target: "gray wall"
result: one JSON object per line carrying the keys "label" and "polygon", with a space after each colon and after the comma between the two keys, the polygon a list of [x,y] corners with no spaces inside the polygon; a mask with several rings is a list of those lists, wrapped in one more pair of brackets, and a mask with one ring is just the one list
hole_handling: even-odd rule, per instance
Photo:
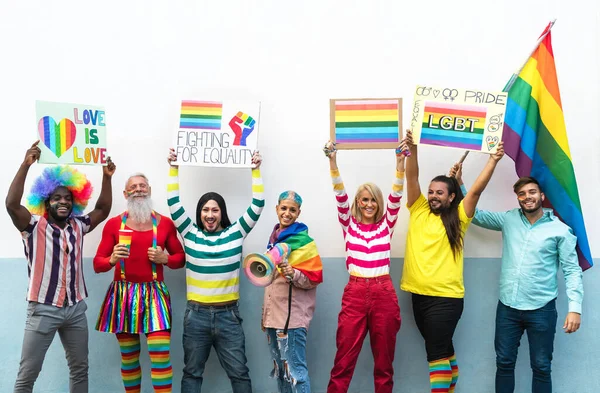
{"label": "gray wall", "polygon": [[[494,322],[500,259],[473,259],[465,260],[465,310],[455,336],[455,343],[460,369],[460,377],[457,393],[492,393],[495,368],[493,346]],[[600,302],[600,292],[594,284],[598,280],[600,273],[597,267],[585,272],[585,297],[582,329],[574,335],[565,335],[561,328],[566,312],[566,300],[562,282],[558,301],[559,315],[553,370],[555,392],[566,393],[576,392],[581,393],[600,391],[595,364],[600,348],[600,339],[597,333],[600,316],[594,304]],[[313,392],[325,392],[335,352],[335,334],[342,291],[348,277],[343,258],[325,258],[325,283],[319,287],[317,309],[309,334],[307,353]],[[0,392],[11,392],[18,367],[26,307],[24,296],[27,284],[27,272],[24,259],[0,259],[4,277],[0,292],[0,308],[3,316],[0,331]],[[95,275],[91,268],[91,260],[86,259],[90,334],[90,393],[122,392],[118,345],[113,335],[93,330],[100,305],[112,274]],[[428,372],[423,343],[414,323],[409,295],[398,290],[403,323],[398,338],[395,365],[395,392],[411,393],[428,391]],[[272,366],[264,335],[260,330],[260,312],[263,290],[252,286],[242,277],[241,282],[241,309],[246,337],[247,353],[255,392],[276,392],[276,382],[267,377]],[[174,313],[174,327],[172,333],[172,358],[174,373],[174,393],[179,391],[183,358],[181,341],[183,312],[185,307],[185,279],[183,270],[167,272],[166,280],[172,294]],[[56,338],[49,350],[35,392],[68,392],[68,373],[61,342]],[[350,392],[373,392],[372,368],[373,363],[367,338],[357,366]],[[205,372],[205,393],[231,392],[228,379],[219,364],[213,351]],[[528,345],[524,339],[518,363],[516,392],[529,392],[531,374],[528,363]],[[152,392],[147,353],[143,346],[143,392]],[[402,260],[394,259],[392,263],[392,275],[397,287],[402,268]]]}

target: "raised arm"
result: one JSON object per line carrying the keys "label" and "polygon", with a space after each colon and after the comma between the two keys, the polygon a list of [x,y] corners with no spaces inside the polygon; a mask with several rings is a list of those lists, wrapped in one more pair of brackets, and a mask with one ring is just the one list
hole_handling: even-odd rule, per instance
{"label": "raised arm", "polygon": [[169,179],[167,187],[168,197],[167,201],[169,208],[171,217],[179,233],[185,238],[186,234],[192,229],[194,225],[192,219],[187,214],[180,200],[178,173],[178,166],[171,164],[177,160],[177,156],[174,149],[171,148],[167,159],[170,166],[169,175]]}
{"label": "raised arm", "polygon": [[265,204],[264,197],[264,188],[260,171],[260,166],[262,162],[262,158],[257,150],[252,157],[252,162],[255,166],[252,170],[252,203],[238,221],[242,230],[243,236],[246,236],[253,228],[256,224],[261,214]]}
{"label": "raised arm", "polygon": [[[472,222],[474,224],[481,227],[492,230],[500,231],[502,230],[507,212],[493,212],[482,210],[475,208],[475,213]],[[458,162],[452,166],[449,172],[449,177],[455,177],[460,186],[462,193],[466,196],[468,192],[462,178],[462,163]]]}
{"label": "raised arm", "polygon": [[392,185],[392,191],[388,198],[386,219],[388,227],[392,233],[397,221],[399,210],[401,206],[401,200],[403,193],[405,170],[405,162],[406,156],[403,152],[408,149],[408,147],[404,139],[396,151],[396,172],[393,184]]}
{"label": "raised arm", "polygon": [[406,176],[405,185],[407,188],[407,206],[409,207],[414,204],[421,194],[421,191],[418,179],[419,175],[418,156],[417,145],[413,142],[412,131],[408,130],[406,132],[406,142],[410,152],[410,156],[406,158]]}
{"label": "raised arm", "polygon": [[107,159],[107,165],[102,167],[103,174],[101,191],[94,209],[89,214],[90,222],[90,226],[89,233],[98,225],[102,222],[109,216],[112,205],[112,177],[116,168],[116,167],[109,156]]}
{"label": "raised arm", "polygon": [[31,214],[25,206],[21,205],[24,189],[24,185],[30,166],[39,159],[41,152],[40,148],[36,145],[40,144],[38,139],[26,152],[25,157],[16,174],[9,188],[5,202],[7,211],[15,227],[20,231],[25,230],[31,218]]}
{"label": "raised arm", "polygon": [[325,153],[329,160],[330,172],[332,180],[334,192],[336,200],[338,215],[338,220],[340,223],[345,234],[350,222],[350,206],[347,195],[337,164],[337,151],[332,143],[328,142],[325,147]]}
{"label": "raised arm", "polygon": [[474,216],[476,206],[481,195],[490,180],[498,162],[502,158],[504,154],[503,142],[499,142],[496,153],[490,155],[485,167],[475,181],[470,191],[465,196],[463,203],[466,215],[470,218]]}

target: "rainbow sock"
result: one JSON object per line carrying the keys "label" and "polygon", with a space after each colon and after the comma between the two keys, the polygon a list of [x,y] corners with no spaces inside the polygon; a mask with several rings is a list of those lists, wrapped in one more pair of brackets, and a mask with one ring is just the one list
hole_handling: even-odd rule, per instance
{"label": "rainbow sock", "polygon": [[458,380],[459,375],[459,371],[455,354],[453,354],[449,359],[452,371],[452,379],[450,387],[448,392],[450,393],[454,393],[455,391],[455,387]]}
{"label": "rainbow sock", "polygon": [[430,384],[432,393],[448,393],[451,385],[452,379],[452,371],[449,359],[445,358],[430,362],[429,361]]}
{"label": "rainbow sock", "polygon": [[173,374],[170,359],[170,331],[158,331],[158,332],[147,333],[147,338],[148,350],[151,363],[151,377],[155,393],[172,393],[172,380]]}
{"label": "rainbow sock", "polygon": [[141,370],[139,361],[140,349],[140,339],[138,335],[120,333],[116,335],[119,343],[121,354],[121,374],[126,393],[141,393]]}

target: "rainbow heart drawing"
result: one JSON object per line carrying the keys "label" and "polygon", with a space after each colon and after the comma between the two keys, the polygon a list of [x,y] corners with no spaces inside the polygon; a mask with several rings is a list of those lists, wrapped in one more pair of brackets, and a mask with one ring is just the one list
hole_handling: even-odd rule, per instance
{"label": "rainbow heart drawing", "polygon": [[488,137],[487,135],[486,140],[488,146],[488,150],[490,150],[490,151],[498,144],[499,140],[498,136],[493,136],[495,137],[489,136]]}
{"label": "rainbow heart drawing", "polygon": [[38,131],[41,139],[51,152],[55,154],[58,158],[71,148],[76,138],[76,126],[71,120],[64,118],[57,124],[53,118],[49,116],[44,116],[39,120],[38,127]]}

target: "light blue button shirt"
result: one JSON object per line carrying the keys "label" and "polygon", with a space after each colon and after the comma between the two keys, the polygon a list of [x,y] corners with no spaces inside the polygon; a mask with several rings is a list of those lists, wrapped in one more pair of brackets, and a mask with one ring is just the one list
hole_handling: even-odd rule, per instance
{"label": "light blue button shirt", "polygon": [[543,216],[532,225],[519,208],[503,212],[492,212],[477,210],[472,223],[480,227],[503,232],[503,250],[500,283],[500,301],[505,305],[520,310],[534,310],[542,307],[558,295],[557,273],[560,265],[565,278],[569,312],[581,313],[583,293],[582,270],[579,265],[576,250],[577,239],[570,228],[556,217],[551,210],[543,208]]}

